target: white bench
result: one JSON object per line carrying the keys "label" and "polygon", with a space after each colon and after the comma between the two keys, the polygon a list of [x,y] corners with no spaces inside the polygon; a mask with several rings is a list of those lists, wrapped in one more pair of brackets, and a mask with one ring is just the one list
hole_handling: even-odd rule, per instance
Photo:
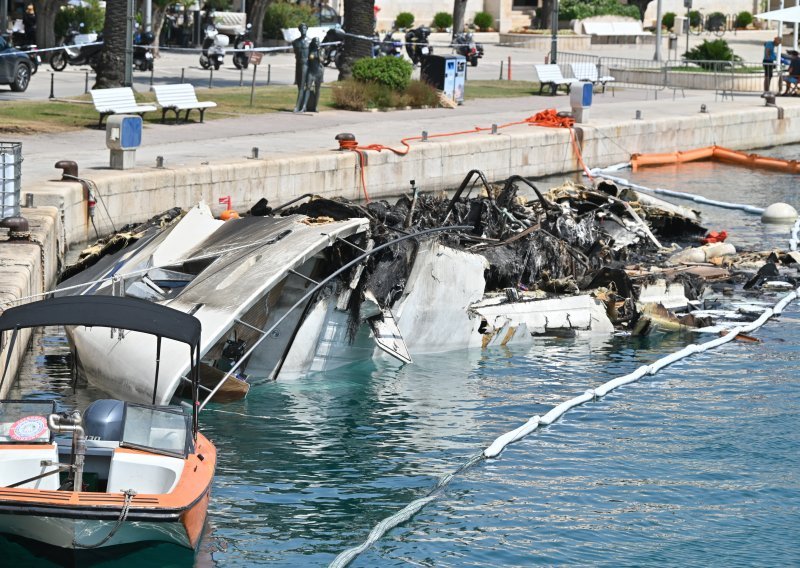
{"label": "white bench", "polygon": [[594,84],[600,83],[602,87],[602,91],[605,92],[606,84],[615,81],[615,78],[611,76],[599,76],[598,67],[594,63],[588,62],[581,62],[577,63],[569,63],[574,78],[583,81],[588,81]]}
{"label": "white bench", "polygon": [[90,92],[95,108],[100,115],[98,126],[101,128],[106,117],[112,114],[137,114],[142,115],[146,112],[158,110],[154,105],[140,105],[136,102],[133,91],[130,87],[120,87],[122,88],[98,89],[93,89]]}
{"label": "white bench", "polygon": [[209,101],[198,101],[194,88],[190,83],[182,83],[180,84],[175,84],[154,86],[157,102],[162,108],[162,122],[165,121],[166,112],[171,111],[175,113],[175,121],[179,122],[181,110],[187,111],[183,121],[188,121],[189,113],[195,109],[200,111],[200,122],[203,122],[205,109],[218,106],[215,102]]}
{"label": "white bench", "polygon": [[576,78],[567,78],[563,77],[561,70],[557,64],[534,64],[535,70],[540,86],[539,96],[541,95],[545,86],[550,84],[551,88],[551,94],[556,94],[559,86],[565,86],[568,94],[572,85],[579,82]]}

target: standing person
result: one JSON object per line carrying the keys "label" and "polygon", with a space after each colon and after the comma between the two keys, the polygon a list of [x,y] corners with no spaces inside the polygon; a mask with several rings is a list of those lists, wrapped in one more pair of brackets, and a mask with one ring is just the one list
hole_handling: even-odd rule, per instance
{"label": "standing person", "polygon": [[28,4],[26,8],[25,13],[22,18],[25,32],[25,45],[32,45],[36,44],[37,17],[36,16],[33,4]]}
{"label": "standing person", "polygon": [[764,43],[763,65],[765,74],[764,83],[764,95],[770,92],[770,84],[772,79],[777,57],[777,49],[781,44],[781,38],[776,36],[772,41],[768,41]]}

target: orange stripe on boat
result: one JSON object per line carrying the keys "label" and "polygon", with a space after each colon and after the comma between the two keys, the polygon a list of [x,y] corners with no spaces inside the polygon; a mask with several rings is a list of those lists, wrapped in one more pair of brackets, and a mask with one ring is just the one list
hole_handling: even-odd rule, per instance
{"label": "orange stripe on boat", "polygon": [[800,173],[800,164],[795,160],[786,160],[737,151],[717,146],[711,146],[687,151],[667,153],[635,154],[631,155],[631,166],[634,172],[640,167],[665,165],[709,159],[731,164],[757,169],[765,169],[790,173]]}

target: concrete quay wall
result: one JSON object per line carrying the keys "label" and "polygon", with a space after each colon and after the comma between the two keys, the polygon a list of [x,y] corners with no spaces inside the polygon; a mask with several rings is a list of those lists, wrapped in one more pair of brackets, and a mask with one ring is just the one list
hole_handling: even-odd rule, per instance
{"label": "concrete quay wall", "polygon": [[[55,207],[37,207],[31,208],[22,208],[22,214],[29,222],[31,233],[31,240],[0,241],[0,309],[5,310],[21,298],[25,298],[53,288],[58,269],[63,258],[64,247],[63,230],[60,219],[60,211]],[[13,349],[8,372],[0,389],[0,398],[4,398],[13,382],[20,363],[25,355],[30,334],[29,330],[21,331]],[[0,358],[5,366],[10,340],[11,332],[5,332],[0,343]]]}
{"label": "concrete quay wall", "polygon": [[[219,209],[218,198],[230,194],[235,208],[244,210],[264,196],[275,206],[307,193],[358,200],[363,198],[359,157],[355,152],[324,149],[312,154],[221,162],[175,168],[142,168],[128,171],[100,170],[89,173],[102,200],[97,205],[94,221],[100,234],[112,231],[109,216],[117,229],[126,223],[139,222],[174,206],[189,207],[201,199]],[[470,169],[476,168],[484,171],[490,180],[500,180],[512,175],[543,176],[580,170],[567,129],[519,125],[503,129],[497,136],[484,132],[415,143],[407,155],[399,156],[387,151],[365,153],[364,179],[370,199],[393,198],[406,191],[412,178],[424,192],[456,187]],[[577,134],[582,142],[584,160],[590,168],[628,161],[630,153],[663,152],[684,150],[716,144],[734,149],[745,149],[800,141],[800,106],[785,108],[782,119],[775,107],[756,107],[704,114],[665,116],[651,119],[615,121],[599,119],[577,127]],[[37,204],[53,205],[62,210],[67,240],[72,243],[95,239],[95,233],[88,216],[84,188],[73,182],[48,182],[35,190]]]}

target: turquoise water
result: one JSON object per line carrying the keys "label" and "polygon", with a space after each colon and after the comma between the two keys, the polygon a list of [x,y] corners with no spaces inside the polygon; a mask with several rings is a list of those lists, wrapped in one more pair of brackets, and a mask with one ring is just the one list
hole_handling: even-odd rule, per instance
{"label": "turquoise water", "polygon": [[[356,561],[354,566],[515,566],[590,565],[613,566],[800,566],[800,380],[800,308],[796,303],[755,334],[761,342],[736,342],[677,364],[567,414],[562,420],[508,447],[499,459],[481,462],[456,477],[443,495],[410,521],[392,531]],[[272,566],[324,566],[345,549],[361,543],[376,523],[432,489],[440,477],[454,471],[498,436],[563,401],[698,339],[677,337],[662,340],[613,338],[538,338],[531,349],[474,351],[419,358],[404,368],[370,363],[296,381],[255,386],[245,401],[216,407],[201,418],[206,435],[218,445],[219,461],[206,536],[195,559],[175,547],[163,545],[111,559],[94,559],[99,566],[167,565]],[[781,199],[794,203],[795,177],[702,165],[637,174],[637,180],[760,205]],[[37,337],[19,388],[69,397],[64,364],[65,342],[56,329]],[[787,228],[767,226],[742,213],[703,208],[712,228],[728,228],[734,243],[762,250],[787,246]],[[14,543],[0,539],[5,566],[50,565]],[[55,373],[62,379],[45,383],[43,375]],[[779,295],[762,298],[771,304]]]}

